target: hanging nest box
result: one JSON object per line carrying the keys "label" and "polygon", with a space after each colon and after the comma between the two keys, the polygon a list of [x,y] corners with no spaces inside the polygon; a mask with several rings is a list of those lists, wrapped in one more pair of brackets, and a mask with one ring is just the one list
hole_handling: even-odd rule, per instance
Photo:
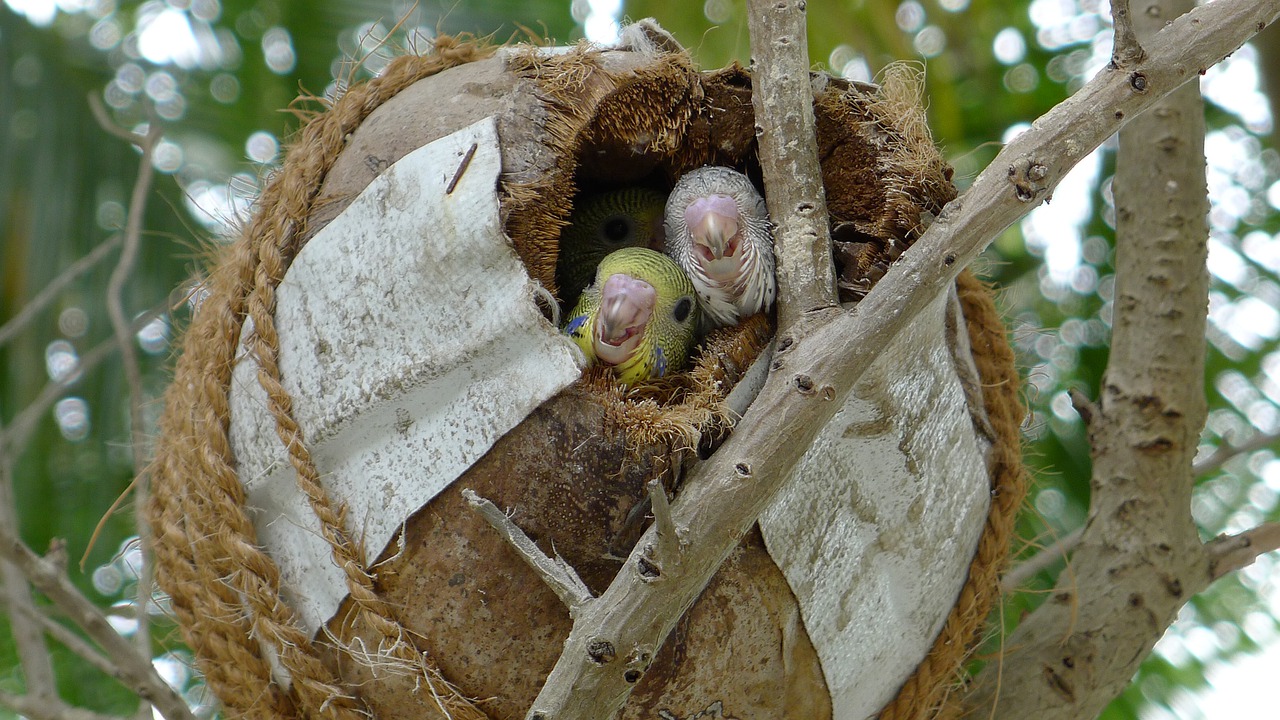
{"label": "hanging nest box", "polygon": [[[166,399],[150,508],[158,578],[209,683],[231,717],[522,718],[562,649],[572,622],[560,601],[461,496],[464,488],[492,501],[544,550],[565,558],[595,594],[607,587],[647,523],[646,484],[656,478],[677,497],[681,474],[722,443],[767,372],[771,323],[764,315],[708,337],[687,374],[628,393],[601,370],[581,371],[570,343],[543,316],[555,287],[557,241],[579,191],[639,184],[668,189],[683,172],[708,164],[733,166],[759,180],[749,74],[738,66],[703,73],[649,25],[621,49],[496,47],[440,37],[431,56],[398,58],[375,80],[353,87],[301,130],[251,223],[215,266]],[[840,718],[929,716],[939,711],[989,608],[1021,491],[1016,372],[987,290],[966,274],[953,292],[939,298],[867,374],[796,471],[791,488],[748,534],[656,654],[645,658],[624,718]],[[860,298],[956,191],[925,126],[916,76],[894,71],[879,87],[814,76],[818,140],[843,301]]]}

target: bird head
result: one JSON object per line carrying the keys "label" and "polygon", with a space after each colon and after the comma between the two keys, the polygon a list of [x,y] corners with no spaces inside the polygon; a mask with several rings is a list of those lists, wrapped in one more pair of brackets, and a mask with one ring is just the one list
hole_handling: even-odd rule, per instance
{"label": "bird head", "polygon": [[663,254],[644,248],[626,248],[609,254],[598,266],[595,280],[582,294],[565,329],[591,363],[610,366],[619,380],[628,385],[666,375],[684,368],[692,349],[699,313],[692,284],[682,269]]}
{"label": "bird head", "polygon": [[735,280],[742,273],[741,241],[742,225],[738,202],[732,197],[721,194],[712,194],[694,199],[685,209],[685,223],[693,243],[694,256],[709,278],[723,283]]}
{"label": "bird head", "polygon": [[634,355],[644,337],[644,333],[657,303],[657,291],[650,283],[620,272],[607,277],[601,292],[600,306],[594,326],[594,343],[596,356],[606,365],[620,365]]}

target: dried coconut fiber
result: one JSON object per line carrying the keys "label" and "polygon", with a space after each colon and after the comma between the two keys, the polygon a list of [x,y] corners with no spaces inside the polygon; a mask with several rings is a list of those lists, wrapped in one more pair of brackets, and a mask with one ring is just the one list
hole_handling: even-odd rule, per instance
{"label": "dried coconut fiber", "polygon": [[[688,374],[627,394],[597,369],[580,375],[564,342],[537,309],[538,285],[553,292],[558,238],[579,189],[641,184],[668,189],[679,174],[705,164],[731,165],[759,179],[748,74],[737,65],[705,73],[649,21],[630,28],[620,49],[502,47],[441,36],[428,56],[398,58],[376,79],[352,87],[300,129],[251,222],[214,265],[166,398],[149,509],[159,581],[206,678],[230,718],[522,718],[561,651],[572,621],[558,599],[460,496],[465,487],[498,504],[546,552],[562,556],[597,594],[610,582],[646,524],[646,483],[656,478],[678,496],[680,474],[726,438],[767,364],[771,322],[763,315],[709,337]],[[968,273],[912,333],[927,338],[915,361],[924,375],[944,367],[948,385],[938,390],[899,357],[852,393],[872,409],[868,420],[852,400],[797,472],[796,485],[845,494],[827,505],[856,514],[867,542],[837,538],[843,515],[803,521],[823,534],[805,539],[786,520],[804,505],[787,496],[747,535],[659,651],[625,657],[643,670],[623,718],[926,718],[955,714],[951,695],[991,608],[1025,482],[1020,459],[1018,377],[990,292]],[[818,138],[844,301],[860,298],[956,192],[925,127],[917,76],[897,69],[875,87],[815,75]],[[948,577],[942,588],[880,586],[879,564],[910,524],[935,528],[949,555],[925,555],[914,575]],[[950,477],[919,481],[940,465],[965,465],[951,455],[914,451],[923,420],[897,407],[950,406],[961,418],[947,437],[973,451],[964,491],[947,487]],[[859,475],[852,453],[889,447],[908,478],[884,500]],[[909,649],[880,606],[910,604],[903,596],[942,598],[900,620],[924,633]],[[842,662],[849,643],[906,659],[901,669],[877,656]],[[961,496],[969,542],[950,516],[950,496]],[[856,686],[877,675],[870,695]]]}

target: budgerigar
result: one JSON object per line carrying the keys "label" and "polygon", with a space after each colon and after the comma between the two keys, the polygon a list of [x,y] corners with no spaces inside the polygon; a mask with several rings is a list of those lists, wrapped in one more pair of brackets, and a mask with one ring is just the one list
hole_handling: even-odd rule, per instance
{"label": "budgerigar", "polygon": [[699,311],[694,288],[684,271],[665,255],[646,248],[626,248],[609,254],[599,264],[594,281],[582,294],[564,329],[581,349],[591,363],[610,366],[620,381],[628,386],[679,371],[687,364],[693,346],[695,329],[699,321]]}
{"label": "budgerigar", "polygon": [[745,175],[727,167],[708,166],[692,171],[682,176],[668,198],[665,214],[665,244],[667,252],[688,274],[697,291],[707,327],[712,328],[735,324],[742,319],[771,306],[776,294],[771,228],[764,199]]}
{"label": "budgerigar", "polygon": [[578,196],[569,224],[563,231],[560,238],[556,280],[565,301],[574,300],[594,278],[597,265],[611,252],[626,247],[649,247],[655,236],[661,233],[662,215],[666,200],[665,194],[647,188],[631,187]]}

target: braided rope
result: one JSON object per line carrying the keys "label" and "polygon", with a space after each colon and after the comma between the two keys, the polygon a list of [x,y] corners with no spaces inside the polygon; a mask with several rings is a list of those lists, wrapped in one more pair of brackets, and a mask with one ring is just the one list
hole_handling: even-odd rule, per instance
{"label": "braided rope", "polygon": [[961,273],[956,284],[967,324],[973,358],[982,382],[985,409],[996,436],[988,466],[991,478],[991,503],[983,534],[956,603],[928,654],[889,704],[880,712],[879,720],[918,720],[956,716],[960,709],[957,696],[950,692],[964,676],[963,664],[982,635],[986,620],[999,596],[999,575],[1007,563],[1016,516],[1027,491],[1027,475],[1021,459],[1020,425],[1025,412],[1018,392],[1020,384],[1012,350],[1006,339],[1007,332],[994,303],[991,291],[971,273]]}
{"label": "braided rope", "polygon": [[[292,144],[282,170],[262,193],[259,210],[247,231],[221,258],[207,286],[210,294],[193,318],[166,402],[154,469],[156,486],[147,512],[156,537],[157,576],[210,683],[231,717],[295,718],[303,715],[338,720],[357,720],[370,714],[325,666],[280,595],[279,569],[255,542],[256,534],[246,511],[228,437],[231,372],[246,312],[254,321],[254,334],[249,339],[281,438],[299,475],[299,484],[310,500],[359,607],[360,619],[389,641],[397,656],[425,669],[424,678],[447,716],[468,720],[486,717],[443,680],[405,639],[405,632],[385,605],[377,601],[357,549],[342,531],[342,512],[326,497],[291,411],[291,401],[280,384],[273,313],[276,287],[302,242],[301,230],[326,175],[351,133],[373,109],[418,80],[448,68],[488,56],[492,49],[442,36],[431,56],[397,58],[379,78],[355,87],[307,125]],[[264,647],[288,674],[295,703],[274,680]]]}

